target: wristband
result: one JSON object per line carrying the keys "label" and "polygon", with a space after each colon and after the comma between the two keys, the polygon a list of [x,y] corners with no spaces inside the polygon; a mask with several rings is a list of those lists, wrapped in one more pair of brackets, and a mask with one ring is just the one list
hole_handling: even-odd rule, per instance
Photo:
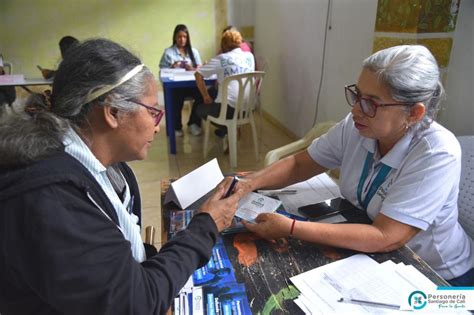
{"label": "wristband", "polygon": [[296,221],[297,220],[293,219],[291,226],[289,237],[292,238],[293,236],[294,229]]}

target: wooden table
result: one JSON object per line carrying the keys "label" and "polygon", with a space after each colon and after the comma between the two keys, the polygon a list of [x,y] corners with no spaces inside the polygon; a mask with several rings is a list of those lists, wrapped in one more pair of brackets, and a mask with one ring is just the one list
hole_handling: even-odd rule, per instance
{"label": "wooden table", "polygon": [[[222,236],[229,257],[232,262],[236,276],[238,282],[245,283],[248,298],[253,314],[303,314],[302,310],[292,301],[300,294],[288,279],[301,273],[353,255],[359,253],[355,251],[319,245],[293,239],[289,239],[276,243],[269,242],[249,233],[242,233]],[[406,246],[388,253],[367,254],[379,263],[390,260],[396,263],[402,262],[414,266],[438,286],[449,286],[449,284],[434,271],[416,254]],[[169,205],[163,205],[164,196],[169,187],[169,180],[162,180],[161,187],[162,213],[162,241],[167,239],[167,228],[169,224],[169,218],[168,211],[177,209]],[[370,219],[361,210],[342,213],[351,223],[370,223]],[[201,198],[194,207],[188,207],[194,209],[206,198]]]}

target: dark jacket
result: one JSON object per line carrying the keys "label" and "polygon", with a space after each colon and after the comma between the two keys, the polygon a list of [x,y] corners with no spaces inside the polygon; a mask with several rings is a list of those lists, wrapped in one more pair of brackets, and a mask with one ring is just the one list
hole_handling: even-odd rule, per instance
{"label": "dark jacket", "polygon": [[[187,229],[177,235],[163,246],[158,254],[140,264],[135,261],[131,253],[130,244],[118,229],[118,220],[114,209],[104,192],[89,172],[76,160],[64,152],[26,167],[0,170],[0,309],[1,315],[14,314],[160,314],[166,311],[177,293],[195,269],[207,263],[217,236],[216,225],[208,214],[200,214],[194,217]],[[136,182],[130,169],[123,163],[122,168],[136,200],[139,199]]]}
{"label": "dark jacket", "polygon": [[10,105],[14,102],[16,98],[16,94],[15,87],[11,86],[7,86],[3,87],[0,87],[0,106],[6,104]]}

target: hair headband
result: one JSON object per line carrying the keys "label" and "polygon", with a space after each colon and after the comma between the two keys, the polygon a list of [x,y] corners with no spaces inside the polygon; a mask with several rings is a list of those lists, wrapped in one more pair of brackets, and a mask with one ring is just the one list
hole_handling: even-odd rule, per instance
{"label": "hair headband", "polygon": [[106,85],[102,87],[88,95],[84,103],[88,103],[93,100],[119,86],[124,83],[130,79],[142,70],[144,66],[144,64],[140,64],[135,67],[123,76],[116,84],[110,85]]}

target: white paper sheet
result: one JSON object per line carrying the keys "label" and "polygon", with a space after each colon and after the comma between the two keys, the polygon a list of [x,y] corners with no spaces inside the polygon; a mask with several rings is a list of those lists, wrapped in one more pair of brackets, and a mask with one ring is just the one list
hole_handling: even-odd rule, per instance
{"label": "white paper sheet", "polygon": [[185,71],[187,72],[182,72],[174,73],[173,76],[170,76],[169,79],[175,81],[190,81],[195,80],[195,71]]}
{"label": "white paper sheet", "polygon": [[240,200],[238,208],[234,215],[248,221],[252,221],[261,213],[269,212],[273,212],[281,205],[281,201],[257,193],[251,192]]}
{"label": "white paper sheet", "polygon": [[342,260],[314,269],[291,278],[291,280],[305,298],[313,304],[315,308],[310,308],[311,312],[324,314],[341,313],[375,313],[380,314],[387,313],[391,314],[401,312],[393,309],[364,305],[357,303],[338,302],[339,297],[344,297],[391,304],[401,305],[404,293],[434,285],[425,276],[418,272],[419,281],[414,285],[395,272],[396,268],[407,268],[405,266],[388,263],[381,265],[364,254],[358,254]]}
{"label": "white paper sheet", "polygon": [[171,183],[170,188],[165,197],[165,203],[172,201],[174,202],[183,209],[186,208],[213,189],[224,179],[224,177],[216,159],[214,159],[194,170],[177,180]]}
{"label": "white paper sheet", "polygon": [[315,203],[321,202],[325,200],[340,197],[342,197],[338,186],[325,172],[306,181],[286,187],[285,189],[293,189],[297,190],[297,194],[285,194],[279,195],[280,200],[281,200],[286,211],[293,214],[298,215],[297,209],[302,206]]}

